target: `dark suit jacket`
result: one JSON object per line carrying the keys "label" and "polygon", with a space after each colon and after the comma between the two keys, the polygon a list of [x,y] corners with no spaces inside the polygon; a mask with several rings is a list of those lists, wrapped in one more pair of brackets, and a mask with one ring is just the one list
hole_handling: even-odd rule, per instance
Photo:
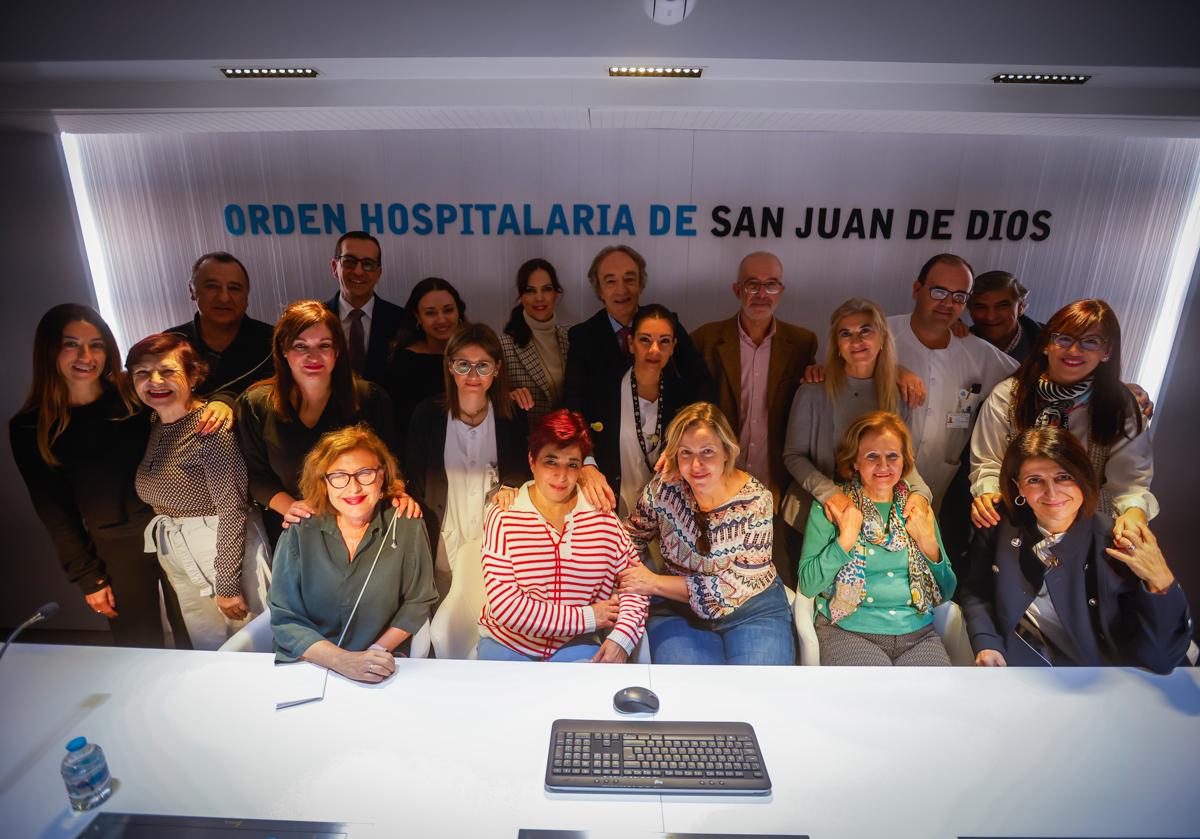
{"label": "dark suit jacket", "polygon": [[[365,369],[358,373],[361,377],[381,385],[385,383],[392,343],[398,333],[410,319],[407,310],[383,299],[376,294],[374,298],[374,304],[367,347]],[[340,319],[338,299],[340,293],[324,303]]]}
{"label": "dark suit jacket", "polygon": [[[444,395],[425,399],[414,411],[408,427],[402,471],[406,480],[406,491],[421,505],[431,544],[435,551],[447,505],[448,487],[444,458],[446,442],[447,409]],[[495,415],[498,478],[503,486],[518,487],[532,478],[528,463],[528,427],[525,413],[515,407],[512,420]]]}
{"label": "dark suit jacket", "polygon": [[[782,457],[791,405],[805,368],[814,362],[818,338],[809,330],[776,319],[775,333],[772,338],[767,389],[767,433],[769,457],[769,475],[761,476],[774,496],[774,503],[777,510],[790,478]],[[736,315],[728,320],[709,323],[698,328],[691,336],[696,348],[715,380],[715,403],[726,416],[736,434],[741,427],[741,343]]]}
{"label": "dark suit jacket", "polygon": [[993,649],[999,651],[1010,665],[1045,665],[1014,630],[1045,581],[1057,614],[1082,659],[1073,663],[1082,666],[1122,665],[1141,666],[1163,674],[1182,662],[1190,642],[1191,622],[1186,596],[1176,581],[1166,593],[1152,594],[1127,568],[1104,553],[1111,540],[1112,520],[1100,512],[1090,519],[1077,520],[1053,551],[1061,564],[1048,572],[1031,550],[1043,537],[1032,522],[1015,523],[1005,518],[998,526],[976,532],[969,554],[970,574],[959,596],[973,650]]}
{"label": "dark suit jacket", "polygon": [[[591,426],[589,432],[594,445],[593,455],[598,469],[603,473],[616,497],[620,498],[622,477],[620,452],[622,403],[630,398],[629,391],[622,387],[622,379],[619,378],[594,395],[595,413],[584,415]],[[696,401],[695,386],[674,372],[668,371],[663,380],[663,398],[662,403],[664,436],[670,423],[681,408]],[[637,430],[630,428],[628,433],[635,434]],[[595,427],[597,423],[602,427],[598,432]]]}
{"label": "dark suit jacket", "polygon": [[[602,309],[589,319],[572,327],[568,332],[569,349],[564,374],[564,406],[583,414],[590,421],[604,409],[604,403],[631,363],[618,347],[617,340],[606,310]],[[695,395],[693,400],[712,399],[712,380],[707,367],[684,329],[675,315],[676,346],[673,354],[672,363]]]}

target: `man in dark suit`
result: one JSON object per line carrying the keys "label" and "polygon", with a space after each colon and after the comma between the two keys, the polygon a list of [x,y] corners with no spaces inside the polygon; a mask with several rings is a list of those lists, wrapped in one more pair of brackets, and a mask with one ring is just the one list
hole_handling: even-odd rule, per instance
{"label": "man in dark suit", "polygon": [[353,368],[358,375],[372,382],[382,383],[388,364],[391,343],[409,317],[405,309],[381,298],[374,291],[382,273],[381,248],[377,239],[364,231],[350,231],[338,239],[331,265],[332,272],[339,285],[339,293],[325,305],[337,315],[345,331]]}
{"label": "man in dark suit", "polygon": [[[590,422],[605,409],[602,402],[610,392],[613,379],[619,381],[632,364],[628,341],[632,324],[647,277],[645,259],[628,244],[604,247],[593,260],[588,272],[589,281],[604,307],[589,319],[571,328],[568,333],[569,350],[564,375],[564,404],[572,410],[579,411]],[[680,375],[702,399],[711,399],[712,381],[708,368],[675,315],[676,345],[672,359]],[[585,467],[579,485],[591,503],[598,508],[609,509],[615,507],[615,497],[603,477],[594,467]]]}
{"label": "man in dark suit", "polygon": [[739,313],[728,319],[705,324],[692,333],[692,340],[716,380],[716,402],[738,435],[740,450],[737,465],[757,478],[772,491],[777,518],[775,532],[775,563],[787,586],[795,586],[794,565],[799,556],[784,559],[799,546],[777,514],[789,478],[782,456],[791,404],[806,367],[814,362],[818,337],[807,329],[779,320],[773,315],[785,289],[781,261],[771,252],[754,252],[742,259],[732,290],[740,303]]}
{"label": "man in dark suit", "polygon": [[209,373],[194,392],[209,402],[198,427],[202,434],[232,424],[233,405],[239,395],[255,382],[273,374],[272,349],[273,325],[247,317],[250,282],[245,266],[234,256],[222,250],[202,255],[194,264],[189,282],[189,294],[197,309],[192,319],[165,331],[183,336],[207,363]]}

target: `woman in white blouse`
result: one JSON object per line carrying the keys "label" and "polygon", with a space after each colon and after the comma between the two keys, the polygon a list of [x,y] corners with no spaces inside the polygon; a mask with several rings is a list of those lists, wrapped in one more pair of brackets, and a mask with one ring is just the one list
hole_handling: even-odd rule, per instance
{"label": "woman in white blouse", "polygon": [[409,494],[419,502],[423,510],[431,545],[435,546],[434,581],[441,597],[449,590],[452,557],[463,544],[484,538],[484,506],[501,486],[517,488],[530,478],[526,453],[527,421],[525,413],[512,404],[499,338],[491,328],[478,322],[461,325],[448,340],[445,355],[445,396],[430,397],[416,407],[407,432],[404,468]]}
{"label": "woman in white blouse", "polygon": [[568,346],[567,330],[557,324],[556,303],[563,291],[553,265],[544,259],[536,258],[524,262],[518,270],[515,280],[520,302],[514,308],[500,338],[513,401],[528,412],[531,427],[535,427],[544,415],[561,404],[563,379]]}
{"label": "woman in white blouse", "polygon": [[1000,523],[1001,465],[1010,440],[1025,429],[1036,427],[1065,427],[1084,445],[1101,484],[1101,510],[1114,517],[1114,536],[1119,540],[1136,525],[1143,527],[1158,513],[1158,504],[1150,489],[1154,469],[1150,435],[1134,397],[1121,381],[1121,330],[1116,314],[1105,301],[1085,298],[1058,310],[1044,326],[1037,347],[1012,377],[998,384],[980,410],[971,443],[972,520],[976,527],[990,527]]}

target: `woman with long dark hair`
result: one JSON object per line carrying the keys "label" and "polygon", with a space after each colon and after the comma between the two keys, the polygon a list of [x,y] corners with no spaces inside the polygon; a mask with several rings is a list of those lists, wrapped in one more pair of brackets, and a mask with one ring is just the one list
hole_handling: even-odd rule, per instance
{"label": "woman with long dark hair", "polygon": [[[145,451],[150,429],[148,412],[141,411],[121,372],[121,356],[111,329],[91,306],[67,303],[50,308],[36,327],[32,357],[32,383],[23,407],[10,421],[10,439],[14,459],[26,484],[36,512],[48,532],[67,578],[79,587],[90,609],[106,617],[115,643],[122,646],[163,647],[164,640],[159,601],[161,570],[143,552],[143,532],[154,514],[135,493],[135,471]],[[187,642],[169,586],[163,586],[178,647]]]}
{"label": "woman with long dark hair", "polygon": [[325,433],[364,421],[388,446],[395,446],[394,413],[390,399],[381,388],[354,375],[344,332],[336,315],[318,301],[295,301],[285,309],[275,327],[273,338],[274,376],[255,385],[239,397],[236,425],[248,475],[250,497],[268,512],[263,519],[272,542],[276,542],[284,522],[295,523],[312,515],[312,510],[301,498],[299,482],[305,456]]}
{"label": "woman with long dark hair", "polygon": [[397,438],[405,441],[409,422],[416,407],[424,400],[444,393],[444,361],[447,342],[459,325],[465,322],[465,302],[451,283],[439,277],[427,277],[414,286],[405,305],[409,317],[408,324],[398,335],[384,384],[394,403]]}
{"label": "woman with long dark hair", "polygon": [[561,404],[563,379],[568,348],[567,330],[557,324],[556,302],[563,291],[553,265],[544,259],[534,258],[522,264],[515,275],[519,302],[513,309],[500,337],[513,400],[529,413],[531,427],[535,427],[544,415]]}
{"label": "woman with long dark hair", "polygon": [[1013,376],[997,385],[980,410],[971,444],[972,520],[977,527],[990,527],[1001,521],[997,506],[1001,496],[1000,467],[1010,440],[1024,430],[1036,427],[1065,427],[1086,447],[1101,486],[1101,508],[1115,518],[1114,533],[1118,538],[1136,523],[1145,526],[1158,512],[1158,503],[1149,489],[1154,471],[1150,434],[1134,397],[1121,380],[1121,330],[1116,314],[1104,300],[1086,299],[1072,303],[1056,312],[1041,330],[1037,351],[1028,357]]}

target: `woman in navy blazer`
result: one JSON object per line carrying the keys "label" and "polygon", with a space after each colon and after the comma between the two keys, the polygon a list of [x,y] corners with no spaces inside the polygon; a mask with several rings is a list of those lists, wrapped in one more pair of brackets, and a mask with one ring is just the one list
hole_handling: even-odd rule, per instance
{"label": "woman in navy blazer", "polygon": [[448,340],[445,355],[445,396],[428,397],[414,410],[407,433],[403,468],[409,494],[421,504],[434,557],[434,582],[442,597],[448,590],[451,576],[450,560],[461,545],[484,538],[484,503],[502,487],[517,488],[530,479],[527,451],[528,424],[525,413],[511,404],[499,338],[489,326],[476,323],[461,325]]}
{"label": "woman in navy blazer", "polygon": [[998,526],[976,532],[970,555],[970,575],[959,597],[978,666],[1026,665],[1141,666],[1163,674],[1182,662],[1190,641],[1191,621],[1186,598],[1149,529],[1140,523],[1113,542],[1112,519],[1097,510],[1100,494],[1098,481],[1085,449],[1066,428],[1046,427],[1024,430],[1010,444],[1001,467],[1001,489],[1006,515]]}

